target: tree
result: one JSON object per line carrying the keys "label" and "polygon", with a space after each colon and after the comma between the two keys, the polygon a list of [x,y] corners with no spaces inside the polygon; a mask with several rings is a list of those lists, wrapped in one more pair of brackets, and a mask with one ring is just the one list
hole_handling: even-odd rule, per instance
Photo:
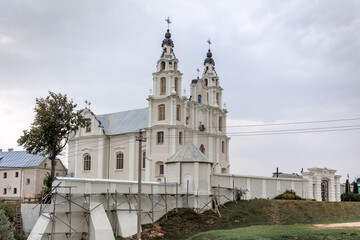
{"label": "tree", "polygon": [[10,222],[2,209],[0,209],[0,239],[13,240],[14,240],[14,234],[11,223]]}
{"label": "tree", "polygon": [[345,185],[345,193],[349,193],[350,191],[350,184],[348,179],[347,178]]}
{"label": "tree", "polygon": [[56,157],[61,154],[68,141],[71,134],[77,131],[80,127],[84,127],[88,124],[86,120],[79,111],[74,111],[77,105],[71,100],[68,100],[67,95],[63,95],[60,93],[54,93],[49,90],[49,95],[45,98],[37,98],[35,108],[34,107],[35,117],[33,122],[31,125],[30,131],[26,130],[23,131],[23,135],[18,140],[18,144],[23,146],[29,154],[39,154],[48,157],[51,161],[51,181],[53,181],[55,174]]}
{"label": "tree", "polygon": [[353,184],[353,193],[355,194],[359,194],[359,190],[358,185],[356,181],[354,181]]}

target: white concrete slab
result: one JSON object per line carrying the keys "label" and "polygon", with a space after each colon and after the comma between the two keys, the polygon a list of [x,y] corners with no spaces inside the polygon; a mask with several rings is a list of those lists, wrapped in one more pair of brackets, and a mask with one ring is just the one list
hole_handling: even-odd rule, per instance
{"label": "white concrete slab", "polygon": [[50,222],[50,214],[46,213],[43,213],[38,219],[29,236],[27,239],[28,240],[41,240],[44,235],[43,234],[45,231]]}
{"label": "white concrete slab", "polygon": [[[120,225],[118,227],[119,231],[119,235],[122,237],[128,237],[133,235],[137,233],[137,211],[130,211],[132,212],[124,211],[117,211],[118,224]],[[134,209],[135,209],[133,206],[131,207]]]}
{"label": "white concrete slab", "polygon": [[90,220],[90,240],[104,240],[102,239],[111,240],[115,240],[115,239],[112,228],[104,208],[103,205],[98,202],[91,202],[90,207],[90,209],[94,209],[91,211]]}

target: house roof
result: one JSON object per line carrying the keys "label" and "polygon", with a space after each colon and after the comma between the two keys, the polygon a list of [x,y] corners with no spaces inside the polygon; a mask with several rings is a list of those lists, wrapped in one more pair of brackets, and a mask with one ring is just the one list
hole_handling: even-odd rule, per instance
{"label": "house roof", "polygon": [[166,163],[185,162],[199,162],[210,163],[202,152],[191,142],[188,142],[181,147],[180,150],[170,157]]}
{"label": "house roof", "polygon": [[0,152],[0,169],[9,168],[27,168],[36,167],[40,165],[41,163],[46,157],[40,155],[36,155],[30,154],[25,151],[9,151],[7,152]]}
{"label": "house roof", "polygon": [[140,129],[148,127],[149,115],[149,108],[143,108],[141,109],[137,109],[126,111],[114,113],[98,115],[95,115],[96,119],[100,122],[100,126],[102,126],[104,130],[106,135],[114,135],[128,133],[135,132]]}

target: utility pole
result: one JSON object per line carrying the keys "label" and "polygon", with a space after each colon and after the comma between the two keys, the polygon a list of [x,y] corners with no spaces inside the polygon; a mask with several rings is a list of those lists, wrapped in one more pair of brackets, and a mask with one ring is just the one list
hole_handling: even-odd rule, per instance
{"label": "utility pole", "polygon": [[135,140],[139,142],[139,149],[138,168],[138,207],[137,226],[137,239],[141,240],[141,184],[142,178],[141,180],[142,162],[142,142],[146,142],[146,138],[143,138],[143,136],[142,129],[139,130],[139,136],[135,138],[137,139]]}

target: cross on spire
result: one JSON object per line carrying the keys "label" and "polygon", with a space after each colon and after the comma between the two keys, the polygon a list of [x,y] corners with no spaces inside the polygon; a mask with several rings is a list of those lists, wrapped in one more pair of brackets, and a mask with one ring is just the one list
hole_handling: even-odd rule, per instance
{"label": "cross on spire", "polygon": [[169,16],[165,21],[166,21],[168,25],[168,30],[169,28],[169,26],[171,23]]}
{"label": "cross on spire", "polygon": [[209,50],[210,48],[211,43],[212,44],[210,40],[210,37],[207,42],[209,45]]}
{"label": "cross on spire", "polygon": [[93,103],[89,102],[91,101],[85,100],[86,107],[84,108],[89,108],[90,110],[90,105]]}

